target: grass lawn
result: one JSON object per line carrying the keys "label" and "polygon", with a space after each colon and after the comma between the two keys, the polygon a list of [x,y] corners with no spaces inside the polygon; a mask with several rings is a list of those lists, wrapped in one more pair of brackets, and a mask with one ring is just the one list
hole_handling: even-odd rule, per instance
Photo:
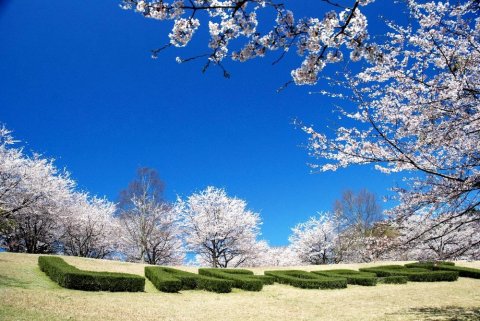
{"label": "grass lawn", "polygon": [[[348,285],[348,289],[326,290],[306,290],[278,284],[266,286],[259,292],[248,292],[236,289],[230,294],[217,294],[209,292],[192,290],[174,294],[163,293],[156,290],[147,279],[145,292],[139,293],[86,292],[61,288],[38,269],[37,255],[0,253],[0,320],[120,320],[124,321],[135,320],[240,320],[287,320],[291,321],[302,320],[314,321],[323,320],[480,320],[480,279],[459,278],[457,282],[411,283],[400,285],[392,285],[380,284],[374,287],[367,287]],[[143,275],[144,265],[111,261],[64,257],[68,263],[87,270],[121,272]],[[333,266],[307,266],[295,268],[309,271],[322,269],[345,268],[357,269],[363,267],[385,264],[403,264],[407,262],[379,262],[366,264],[341,264]],[[480,268],[480,261],[475,262],[457,262],[455,265]],[[263,270],[281,268],[252,268],[256,274],[262,274]],[[180,267],[185,270],[196,272],[196,268]]]}

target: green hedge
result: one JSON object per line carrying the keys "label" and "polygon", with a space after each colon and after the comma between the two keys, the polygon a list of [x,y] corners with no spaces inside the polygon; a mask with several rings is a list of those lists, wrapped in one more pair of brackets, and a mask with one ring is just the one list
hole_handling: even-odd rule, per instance
{"label": "green hedge", "polygon": [[408,277],[404,276],[390,276],[386,277],[380,278],[379,282],[386,284],[406,284],[408,281]]}
{"label": "green hedge", "polygon": [[405,264],[404,266],[410,268],[423,268],[432,270],[435,266],[440,266],[438,265],[445,266],[455,266],[455,263],[446,261],[425,261],[421,262],[418,262]]}
{"label": "green hedge", "polygon": [[405,268],[402,266],[395,266],[389,265],[387,266],[383,266],[364,268],[360,268],[359,271],[364,272],[374,273],[375,274],[379,277],[385,277],[397,275],[404,275],[396,273],[401,271],[401,269]]}
{"label": "green hedge", "polygon": [[212,270],[227,273],[231,275],[235,275],[248,276],[255,278],[253,279],[258,279],[262,281],[264,285],[270,285],[274,283],[274,279],[272,277],[264,275],[255,275],[252,271],[244,269],[226,269],[221,268],[223,269],[210,269]]}
{"label": "green hedge", "polygon": [[201,275],[213,277],[228,280],[233,282],[233,287],[238,288],[249,291],[261,291],[264,284],[271,284],[271,279],[263,276],[258,276],[254,275],[252,271],[241,269],[229,269],[207,268],[199,268],[199,274]]}
{"label": "green hedge", "polygon": [[51,256],[39,256],[38,261],[40,269],[47,274],[50,278],[61,286],[66,288],[90,291],[110,291],[115,292],[122,291],[133,292],[144,291],[145,278],[137,275],[122,273],[103,272],[83,271],[65,262],[62,258]]}
{"label": "green hedge", "polygon": [[159,290],[163,292],[176,292],[183,290],[197,289],[220,293],[230,293],[233,285],[233,282],[227,280],[205,276],[176,269],[156,266],[147,266],[145,269],[145,275],[155,286]]}
{"label": "green hedge", "polygon": [[146,266],[144,270],[146,276],[159,291],[172,293],[180,291],[183,287],[182,281],[178,278],[174,276],[170,273],[165,271],[158,267],[150,267]]}
{"label": "green hedge", "polygon": [[250,270],[245,269],[223,268],[220,269],[216,268],[202,268],[205,269],[209,269],[218,271],[222,271],[226,273],[240,275],[254,275],[254,272]]}
{"label": "green hedge", "polygon": [[388,265],[386,266],[380,266],[368,268],[361,268],[360,271],[365,272],[370,272],[375,273],[378,277],[399,276],[406,276],[409,281],[420,282],[426,282],[449,281],[454,281],[458,279],[458,272],[450,271],[432,271],[427,269],[421,268],[408,268],[404,266],[398,265]]}
{"label": "green hedge", "polygon": [[465,277],[479,279],[480,279],[480,269],[456,266],[441,265],[439,266],[434,267],[434,270],[445,271],[454,271],[460,274],[458,276]]}
{"label": "green hedge", "polygon": [[471,268],[458,266],[455,266],[453,262],[446,262],[444,261],[434,262],[428,261],[430,262],[418,262],[406,264],[404,265],[409,268],[422,267],[430,270],[439,271],[437,270],[444,271],[453,271],[458,272],[460,277],[464,277],[480,279],[480,269]]}
{"label": "green hedge", "polygon": [[275,280],[273,277],[266,275],[256,275],[256,277],[262,281],[264,285],[270,285],[274,284]]}
{"label": "green hedge", "polygon": [[458,272],[450,271],[428,271],[430,272],[422,273],[414,273],[410,275],[407,276],[409,280],[409,281],[420,282],[430,282],[447,281],[452,282],[450,281],[455,281],[459,278],[459,274]]}
{"label": "green hedge", "polygon": [[265,271],[264,274],[274,278],[276,282],[284,284],[288,284],[298,288],[311,289],[324,289],[347,288],[347,279],[343,277],[320,275],[299,270],[276,270],[274,271]]}
{"label": "green hedge", "polygon": [[330,276],[343,277],[347,279],[347,283],[350,284],[368,286],[375,286],[377,283],[377,278],[375,273],[361,272],[353,270],[341,269],[336,269],[334,270],[313,271],[311,272],[320,275]]}

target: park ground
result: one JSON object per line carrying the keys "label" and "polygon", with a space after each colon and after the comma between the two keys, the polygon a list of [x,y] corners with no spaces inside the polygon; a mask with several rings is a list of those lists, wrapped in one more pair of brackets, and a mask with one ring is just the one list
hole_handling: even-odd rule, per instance
{"label": "park ground", "polygon": [[[400,285],[380,284],[374,287],[367,287],[348,285],[348,289],[324,290],[313,290],[299,289],[286,285],[275,284],[266,286],[259,292],[250,292],[234,289],[232,293],[222,294],[194,290],[184,291],[174,294],[159,292],[147,279],[144,293],[87,292],[62,288],[48,278],[38,267],[37,261],[38,255],[6,253],[0,253],[0,320],[123,320],[170,320],[175,321],[200,320],[244,321],[248,320],[271,321],[286,320],[290,321],[303,320],[313,321],[322,320],[428,320],[432,321],[449,320],[453,321],[480,320],[480,279],[460,278],[457,282],[411,283]],[[75,257],[64,257],[67,262],[79,268],[89,270],[133,273],[143,276],[144,265],[140,264],[103,260],[87,259]],[[355,268],[385,264],[403,264],[407,262],[377,262],[365,264],[344,264],[321,266],[303,266],[294,268],[308,271],[337,268]],[[480,268],[480,262],[461,262],[455,265]],[[281,268],[251,268],[257,274],[262,274],[265,269],[282,269]],[[185,270],[195,272],[197,268],[189,267],[177,267]]]}

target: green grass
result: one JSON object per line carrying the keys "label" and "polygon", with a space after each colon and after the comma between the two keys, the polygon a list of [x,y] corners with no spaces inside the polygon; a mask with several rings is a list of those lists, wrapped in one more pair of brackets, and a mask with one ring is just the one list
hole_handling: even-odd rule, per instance
{"label": "green grass", "polygon": [[[198,290],[183,290],[178,293],[165,293],[158,291],[147,279],[144,292],[131,293],[125,292],[89,292],[62,288],[48,278],[38,267],[36,255],[0,253],[0,320],[95,320],[178,320],[182,321],[197,320],[267,321],[288,320],[370,320],[374,321],[435,320],[452,320],[452,314],[459,320],[473,320],[480,314],[480,280],[460,277],[457,282],[411,282],[399,285],[382,284],[372,287],[349,285],[346,289],[318,290],[305,290],[286,285],[277,284],[266,286],[259,292],[255,292],[233,289],[231,293],[221,294]],[[145,265],[121,262],[65,257],[66,262],[84,270],[131,273],[143,276]],[[403,264],[408,262],[377,262],[369,264],[346,264],[322,266],[290,267],[284,269],[313,271],[334,269],[353,269],[390,264]],[[480,268],[480,262],[456,262],[456,266]],[[255,274],[263,274],[263,270],[278,270],[282,267],[252,268]],[[198,269],[190,267],[176,267],[183,270],[196,273]]]}

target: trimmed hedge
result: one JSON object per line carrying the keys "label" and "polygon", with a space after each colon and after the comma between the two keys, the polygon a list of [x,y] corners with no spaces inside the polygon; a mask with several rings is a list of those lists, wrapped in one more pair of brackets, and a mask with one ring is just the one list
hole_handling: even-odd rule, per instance
{"label": "trimmed hedge", "polygon": [[386,266],[382,266],[366,268],[360,268],[359,271],[364,272],[374,273],[375,274],[379,277],[385,277],[397,275],[405,275],[401,273],[402,269],[407,269],[402,266],[398,265],[388,265]]}
{"label": "trimmed hedge", "polygon": [[274,271],[265,271],[264,274],[273,277],[277,283],[287,284],[291,285],[295,287],[307,289],[328,289],[347,288],[347,279],[344,277],[321,275],[299,270],[276,270]]}
{"label": "trimmed hedge", "polygon": [[177,292],[181,290],[200,289],[220,293],[230,293],[233,285],[233,282],[226,280],[205,276],[180,270],[171,268],[155,266],[147,266],[145,269],[145,275],[155,286],[159,290],[163,292]]}
{"label": "trimmed hedge", "polygon": [[255,275],[256,278],[260,279],[263,283],[265,285],[270,285],[274,284],[275,280],[273,277],[266,275]]}
{"label": "trimmed hedge", "polygon": [[182,281],[178,278],[174,276],[170,273],[165,271],[161,268],[153,267],[148,267],[148,266],[144,268],[145,275],[159,291],[172,293],[180,291],[183,287]]}
{"label": "trimmed hedge", "polygon": [[480,269],[471,268],[458,266],[455,266],[453,262],[447,262],[441,261],[437,262],[433,262],[420,262],[405,264],[405,266],[409,268],[416,267],[423,267],[430,270],[439,271],[437,270],[444,271],[453,271],[458,272],[460,277],[464,277],[480,279]]}
{"label": "trimmed hedge", "polygon": [[341,269],[336,269],[334,270],[313,271],[310,273],[314,273],[319,275],[332,276],[343,277],[347,279],[347,283],[350,284],[366,286],[375,286],[377,283],[377,279],[376,274],[367,272],[361,272],[353,270]]}
{"label": "trimmed hedge", "polygon": [[389,265],[385,266],[380,266],[368,268],[362,268],[358,270],[365,272],[370,272],[375,273],[378,277],[399,276],[406,276],[409,281],[420,282],[426,282],[449,281],[454,281],[458,279],[458,272],[450,271],[433,271],[422,268],[409,268],[399,265]]}
{"label": "trimmed hedge", "polygon": [[406,284],[408,281],[408,277],[404,276],[390,276],[386,277],[380,278],[379,282],[386,284]]}
{"label": "trimmed hedge", "polygon": [[244,269],[217,269],[213,269],[212,267],[212,270],[216,270],[217,271],[235,275],[248,276],[255,278],[253,279],[258,279],[262,281],[264,285],[270,285],[274,283],[274,279],[272,277],[264,275],[255,275],[252,271]]}
{"label": "trimmed hedge", "polygon": [[446,261],[424,261],[422,262],[418,262],[405,264],[404,266],[410,268],[423,268],[432,270],[435,266],[455,266],[455,263]]}
{"label": "trimmed hedge", "polygon": [[446,281],[450,282],[455,281],[457,280],[459,276],[459,272],[449,271],[428,271],[430,272],[422,273],[414,273],[411,275],[406,276],[408,277],[409,281],[420,282],[431,282]]}
{"label": "trimmed hedge", "polygon": [[442,265],[434,267],[434,271],[454,271],[458,273],[460,277],[466,277],[471,278],[480,279],[480,269],[470,268],[466,267],[454,266],[445,265]]}
{"label": "trimmed hedge", "polygon": [[217,278],[228,280],[233,282],[233,287],[238,288],[249,291],[261,291],[264,284],[271,284],[271,279],[263,276],[258,276],[254,275],[252,271],[241,269],[229,269],[207,268],[199,268],[199,274],[202,275]]}
{"label": "trimmed hedge", "polygon": [[222,271],[226,273],[232,274],[249,275],[254,275],[253,271],[245,269],[223,268],[202,268],[205,269],[210,269],[215,270]]}
{"label": "trimmed hedge", "polygon": [[49,256],[39,256],[38,263],[41,270],[47,274],[50,278],[61,286],[66,288],[89,291],[108,291],[117,292],[121,291],[132,292],[144,291],[145,278],[137,275],[122,273],[83,271],[69,264],[59,257]]}

